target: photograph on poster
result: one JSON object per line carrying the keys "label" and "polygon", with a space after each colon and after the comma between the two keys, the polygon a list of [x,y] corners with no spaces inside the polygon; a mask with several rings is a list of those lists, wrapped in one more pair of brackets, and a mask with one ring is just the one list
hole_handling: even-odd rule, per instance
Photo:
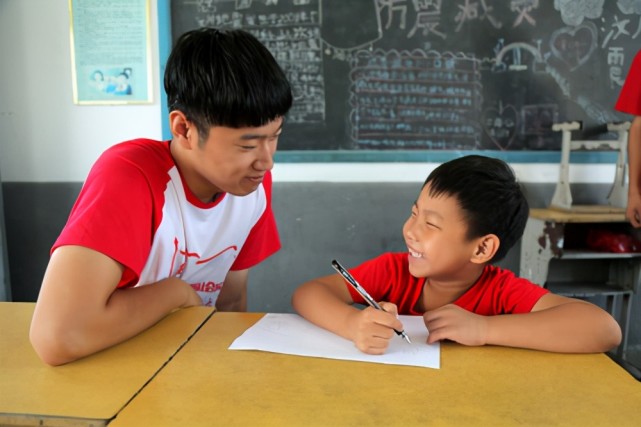
{"label": "photograph on poster", "polygon": [[138,104],[151,102],[150,35],[149,0],[116,0],[109,2],[97,0],[69,0],[71,27],[71,49],[74,103],[83,105],[108,104]]}

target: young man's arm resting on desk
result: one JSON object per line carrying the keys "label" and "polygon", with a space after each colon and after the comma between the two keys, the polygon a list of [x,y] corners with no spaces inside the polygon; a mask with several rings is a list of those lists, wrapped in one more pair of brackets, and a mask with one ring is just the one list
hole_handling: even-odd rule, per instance
{"label": "young man's arm resting on desk", "polygon": [[67,363],[119,343],[141,332],[160,320],[174,309],[202,304],[198,294],[185,282],[176,278],[169,278],[148,286],[123,289],[115,289],[123,273],[123,266],[102,253],[81,246],[62,246],[54,251],[45,275],[31,325],[30,339],[38,355],[49,365],[58,365]]}
{"label": "young man's arm resting on desk", "polygon": [[231,312],[243,312],[247,311],[247,292],[248,270],[230,271],[228,272],[216,303],[217,310]]}

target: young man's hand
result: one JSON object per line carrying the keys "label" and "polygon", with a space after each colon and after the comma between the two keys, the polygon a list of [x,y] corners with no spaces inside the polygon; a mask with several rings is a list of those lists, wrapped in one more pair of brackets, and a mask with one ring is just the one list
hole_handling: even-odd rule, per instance
{"label": "young man's hand", "polygon": [[185,283],[186,287],[185,294],[186,292],[185,302],[180,307],[183,308],[195,306],[199,306],[203,305],[202,300],[197,292],[189,285]]}
{"label": "young man's hand", "polygon": [[446,339],[470,346],[478,346],[487,344],[487,317],[475,314],[453,304],[449,304],[434,310],[426,312],[423,316],[425,324],[429,332],[427,343],[430,344]]}
{"label": "young man's hand", "polygon": [[364,353],[377,355],[385,353],[389,345],[389,341],[396,335],[393,329],[402,330],[403,326],[397,317],[397,308],[395,304],[383,302],[380,304],[384,311],[378,310],[372,307],[368,307],[354,313],[351,319],[351,329],[353,332],[352,340],[358,349]]}

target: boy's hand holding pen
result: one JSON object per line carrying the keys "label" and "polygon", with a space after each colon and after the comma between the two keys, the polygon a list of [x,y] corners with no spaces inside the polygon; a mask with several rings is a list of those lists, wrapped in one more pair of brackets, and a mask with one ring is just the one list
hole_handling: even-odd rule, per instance
{"label": "boy's hand holding pen", "polygon": [[332,260],[332,266],[363,298],[370,306],[358,313],[359,321],[357,322],[356,335],[353,340],[358,348],[365,353],[374,354],[383,354],[389,345],[389,339],[393,338],[392,331],[407,341],[411,345],[411,340],[404,330],[402,324],[398,318],[397,306],[391,303],[383,302],[379,304],[369,294],[338,261]]}
{"label": "boy's hand holding pen", "polygon": [[390,340],[397,339],[395,330],[403,330],[403,325],[396,316],[397,310],[396,304],[387,302],[380,302],[381,310],[370,307],[355,312],[350,320],[352,327],[350,328],[354,333],[352,339],[356,347],[364,353],[377,355],[384,354],[389,346]]}

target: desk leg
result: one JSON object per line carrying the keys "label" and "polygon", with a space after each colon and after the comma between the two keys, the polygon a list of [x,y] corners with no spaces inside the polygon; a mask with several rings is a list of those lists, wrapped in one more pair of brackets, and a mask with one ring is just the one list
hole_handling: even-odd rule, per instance
{"label": "desk leg", "polygon": [[631,292],[627,292],[622,294],[606,296],[606,309],[617,321],[621,329],[622,337],[621,344],[617,347],[609,352],[621,359],[625,359],[627,350],[628,334],[631,309]]}
{"label": "desk leg", "polygon": [[621,295],[621,299],[620,316],[619,316],[622,335],[622,341],[617,350],[617,355],[623,358],[625,358],[627,350],[628,333],[631,310],[631,293],[626,293]]}

